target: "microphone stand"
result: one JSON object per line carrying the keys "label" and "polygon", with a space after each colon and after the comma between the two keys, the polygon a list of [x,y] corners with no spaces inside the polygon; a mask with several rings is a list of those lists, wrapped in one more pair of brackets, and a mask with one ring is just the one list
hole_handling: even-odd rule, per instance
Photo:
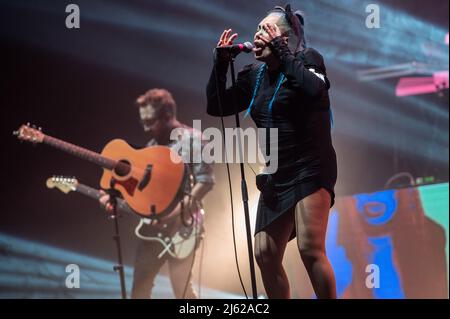
{"label": "microphone stand", "polygon": [[127,299],[125,279],[123,261],[122,257],[121,246],[119,230],[119,224],[118,220],[119,216],[117,212],[117,196],[119,195],[118,191],[114,188],[116,180],[113,177],[110,182],[110,188],[108,191],[110,197],[109,201],[113,209],[111,217],[114,221],[114,231],[113,240],[115,241],[117,250],[118,260],[118,264],[114,265],[113,268],[114,271],[118,272],[120,281],[121,291],[121,299]]}
{"label": "microphone stand", "polygon": [[[236,123],[238,144],[240,161],[241,187],[242,199],[243,203],[245,220],[246,228],[246,232],[248,251],[251,282],[252,289],[253,299],[257,299],[257,291],[255,270],[253,254],[253,248],[251,231],[250,222],[248,200],[248,192],[245,174],[243,159],[243,152],[241,142],[241,129],[239,116],[238,112],[235,112],[235,121]],[[231,54],[230,62],[230,66],[232,85],[234,88],[236,84],[234,62],[236,54]],[[235,107],[237,102],[236,90],[233,90],[233,101]]]}

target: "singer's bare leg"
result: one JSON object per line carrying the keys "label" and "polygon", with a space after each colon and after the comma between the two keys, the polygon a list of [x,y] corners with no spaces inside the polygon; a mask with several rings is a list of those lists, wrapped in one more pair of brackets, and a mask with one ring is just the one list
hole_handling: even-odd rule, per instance
{"label": "singer's bare leg", "polygon": [[307,271],[317,297],[325,299],[332,299],[336,298],[336,287],[334,273],[325,251],[325,239],[331,198],[329,192],[322,188],[318,191],[306,197],[296,205],[295,214],[295,218],[297,237],[297,243],[301,258]]}
{"label": "singer's bare leg", "polygon": [[264,230],[256,234],[255,239],[255,252],[256,260],[260,269],[265,289],[268,297],[280,299],[283,298],[290,298],[290,288],[287,276],[282,264],[283,257],[289,237],[294,229],[294,212],[293,210],[284,214],[274,221]]}

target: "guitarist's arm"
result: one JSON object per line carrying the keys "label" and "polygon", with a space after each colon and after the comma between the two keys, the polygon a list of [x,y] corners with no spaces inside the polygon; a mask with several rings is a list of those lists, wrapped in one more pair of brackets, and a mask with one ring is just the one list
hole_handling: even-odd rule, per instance
{"label": "guitarist's arm", "polygon": [[[215,183],[212,166],[204,161],[200,161],[198,162],[190,163],[190,169],[195,181],[195,184],[191,190],[189,195],[185,195],[183,199],[183,206],[180,202],[176,207],[166,218],[170,218],[178,216],[184,211],[193,213],[194,212],[198,212],[201,208],[201,202],[207,193],[211,191]],[[201,136],[201,132],[194,129],[184,130],[184,134],[181,137],[183,145],[191,145],[193,149],[189,149],[193,152],[195,159],[197,154],[201,154],[206,142]],[[191,214],[187,214],[186,217]]]}
{"label": "guitarist's arm", "polygon": [[183,205],[180,203],[178,203],[174,210],[165,218],[170,219],[181,214],[183,207],[186,211],[195,212],[201,210],[200,204],[202,200],[206,195],[208,193],[213,189],[214,184],[210,183],[205,183],[199,182],[195,185],[191,191],[190,195],[185,195],[183,198]]}

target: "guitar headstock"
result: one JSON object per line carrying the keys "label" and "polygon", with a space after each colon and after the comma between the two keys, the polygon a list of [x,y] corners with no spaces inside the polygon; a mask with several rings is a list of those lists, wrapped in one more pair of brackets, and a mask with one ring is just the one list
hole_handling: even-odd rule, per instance
{"label": "guitar headstock", "polygon": [[38,128],[27,123],[27,124],[22,125],[18,130],[13,132],[13,133],[19,140],[26,141],[33,143],[42,143],[44,139],[44,135],[42,132],[40,127]]}
{"label": "guitar headstock", "polygon": [[54,176],[52,177],[47,179],[46,184],[47,187],[51,189],[56,187],[57,188],[64,193],[68,193],[72,191],[75,191],[78,183],[77,179],[75,178],[60,176]]}

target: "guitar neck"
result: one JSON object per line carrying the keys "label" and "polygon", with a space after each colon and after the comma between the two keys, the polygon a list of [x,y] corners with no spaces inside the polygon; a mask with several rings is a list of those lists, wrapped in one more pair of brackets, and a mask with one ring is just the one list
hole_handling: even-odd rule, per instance
{"label": "guitar neck", "polygon": [[47,135],[45,135],[43,141],[44,143],[53,147],[61,150],[78,157],[89,161],[102,167],[109,170],[112,170],[123,163],[107,158],[97,153],[84,148],[78,146]]}
{"label": "guitar neck", "polygon": [[[77,183],[76,187],[76,191],[93,199],[98,200],[99,200],[102,195],[102,193],[98,190],[89,186],[85,185],[86,184]],[[129,207],[123,199],[119,198],[117,198],[117,211],[120,212],[133,213]]]}
{"label": "guitar neck", "polygon": [[76,191],[93,199],[98,200],[102,195],[99,190],[93,188],[83,184],[79,183],[76,186]]}

